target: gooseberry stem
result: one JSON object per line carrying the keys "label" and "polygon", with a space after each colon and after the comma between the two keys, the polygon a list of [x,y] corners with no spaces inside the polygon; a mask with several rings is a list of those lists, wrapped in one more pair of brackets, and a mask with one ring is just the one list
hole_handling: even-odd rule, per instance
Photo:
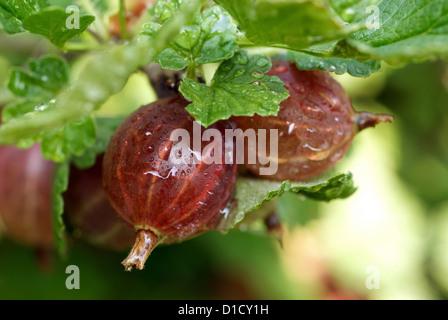
{"label": "gooseberry stem", "polygon": [[122,261],[126,271],[131,271],[134,267],[140,270],[142,270],[147,259],[152,251],[160,242],[159,237],[155,233],[150,230],[142,230],[137,231],[136,239],[133,247],[131,251],[126,259]]}
{"label": "gooseberry stem", "polygon": [[358,131],[361,131],[365,129],[370,127],[374,127],[379,124],[385,122],[392,122],[394,119],[394,117],[390,115],[382,114],[374,114],[367,112],[360,112],[355,114],[355,119],[354,119],[358,126]]}

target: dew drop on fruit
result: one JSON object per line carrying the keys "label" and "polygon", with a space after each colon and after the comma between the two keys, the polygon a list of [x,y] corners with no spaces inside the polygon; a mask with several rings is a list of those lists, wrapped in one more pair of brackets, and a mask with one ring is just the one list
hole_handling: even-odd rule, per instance
{"label": "dew drop on fruit", "polygon": [[303,143],[302,150],[304,150],[303,155],[310,160],[316,161],[320,161],[326,159],[330,154],[331,150],[328,141],[325,140],[317,145],[316,145],[310,142]]}
{"label": "dew drop on fruit", "polygon": [[276,73],[283,73],[287,71],[288,71],[288,67],[285,65],[282,65],[274,67],[273,71]]}
{"label": "dew drop on fruit", "polygon": [[311,119],[322,120],[324,120],[326,116],[325,112],[323,110],[320,106],[314,105],[308,102],[301,105],[301,107],[305,115],[306,116]]}

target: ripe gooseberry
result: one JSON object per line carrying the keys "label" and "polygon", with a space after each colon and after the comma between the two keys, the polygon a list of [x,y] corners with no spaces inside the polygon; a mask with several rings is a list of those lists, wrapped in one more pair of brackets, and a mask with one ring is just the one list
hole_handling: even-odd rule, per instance
{"label": "ripe gooseberry", "polygon": [[[237,173],[237,164],[226,164],[224,144],[219,145],[216,140],[207,144],[202,142],[200,150],[196,150],[189,144],[187,154],[180,155],[187,161],[175,162],[170,155],[173,148],[177,144],[171,140],[171,134],[176,129],[185,129],[192,138],[194,118],[184,109],[189,103],[182,97],[177,95],[172,97],[161,99],[136,111],[121,124],[110,141],[103,163],[103,181],[106,192],[113,206],[121,215],[124,220],[133,225],[137,232],[135,244],[128,256],[122,263],[128,271],[135,267],[141,270],[150,253],[158,244],[182,241],[208,230],[218,228],[220,222],[225,216],[223,210],[229,201]],[[206,158],[212,156],[215,148],[222,148],[222,162],[207,164]],[[223,137],[225,129],[230,127],[229,122],[219,122],[208,128],[218,130]],[[200,164],[190,160],[195,157],[200,157]],[[201,133],[205,130],[202,126]],[[206,146],[208,151],[204,153]]]}
{"label": "ripe gooseberry", "polygon": [[[278,158],[271,157],[269,162],[278,161],[278,171],[274,174],[261,176],[266,179],[279,180],[305,181],[316,177],[333,168],[338,161],[345,155],[356,133],[368,127],[372,127],[381,122],[391,122],[393,117],[386,115],[376,115],[365,112],[356,112],[352,107],[350,99],[338,82],[332,78],[328,72],[319,70],[306,71],[298,69],[294,63],[281,59],[273,61],[272,69],[267,74],[280,77],[283,81],[291,96],[282,102],[277,116],[262,117],[258,115],[231,118],[241,130],[253,129],[258,130],[267,129],[267,145],[266,150],[271,150],[269,133],[272,128],[278,130]],[[270,166],[259,162],[253,163],[246,161],[245,165],[248,170],[258,175],[260,168]]]}
{"label": "ripe gooseberry", "polygon": [[40,146],[37,144],[26,150],[22,150],[12,146],[0,146],[0,175],[1,179],[0,188],[0,214],[7,234],[19,242],[40,249],[51,249],[54,245],[52,222],[53,202],[52,204],[53,184],[53,178],[55,166],[53,162],[45,160],[41,155]]}

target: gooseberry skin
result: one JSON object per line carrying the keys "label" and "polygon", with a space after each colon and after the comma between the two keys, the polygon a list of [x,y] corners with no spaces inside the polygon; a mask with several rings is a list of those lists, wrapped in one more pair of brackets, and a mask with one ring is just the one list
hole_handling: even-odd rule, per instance
{"label": "gooseberry skin", "polygon": [[[193,141],[193,118],[185,109],[189,102],[177,95],[169,98],[160,99],[156,102],[139,109],[122,123],[110,141],[103,163],[103,181],[106,192],[113,206],[121,215],[124,220],[133,225],[137,231],[137,238],[133,249],[128,257],[123,263],[128,271],[135,267],[142,269],[145,261],[152,249],[159,243],[168,243],[182,241],[205,231],[217,228],[224,216],[221,211],[228,204],[235,181],[237,170],[237,164],[225,164],[224,142],[222,146],[222,163],[205,164],[204,159],[198,164],[194,164],[190,167],[174,165],[169,158],[173,143],[169,138],[174,129],[186,129]],[[224,136],[224,130],[232,127],[224,121],[208,127],[217,130]],[[214,142],[201,142],[201,153],[208,144],[213,144],[218,148]],[[201,132],[206,130],[201,126]]]}
{"label": "gooseberry skin", "polygon": [[[267,129],[267,150],[271,150],[269,130],[274,129],[278,130],[278,171],[272,175],[263,175],[262,179],[281,180],[305,181],[316,177],[333,168],[336,164],[347,152],[356,133],[365,128],[386,121],[392,121],[392,117],[385,115],[373,115],[365,112],[357,113],[352,107],[350,99],[340,84],[330,76],[329,72],[318,70],[306,71],[298,69],[295,64],[281,59],[273,61],[272,69],[266,74],[280,77],[283,81],[291,96],[282,102],[277,116],[262,117],[258,115],[250,117],[231,117],[241,130],[254,129]],[[251,164],[246,161],[245,165],[248,170],[257,175],[261,167],[267,167],[271,164],[263,165],[259,163]],[[270,161],[276,161],[272,157]]]}
{"label": "gooseberry skin", "polygon": [[1,179],[0,188],[0,214],[7,234],[19,242],[40,249],[51,249],[54,245],[52,217],[53,207],[52,200],[53,188],[53,178],[55,167],[53,162],[45,160],[41,155],[40,146],[37,144],[26,150],[22,150],[12,146],[0,146],[0,175]]}
{"label": "gooseberry skin", "polygon": [[71,166],[68,190],[64,193],[65,211],[64,216],[70,226],[74,231],[73,234],[77,235],[93,245],[107,249],[121,251],[131,247],[135,236],[132,226],[124,223],[110,203],[103,188],[102,179],[102,166],[103,156],[99,155],[93,167],[83,170],[79,169],[75,166]]}

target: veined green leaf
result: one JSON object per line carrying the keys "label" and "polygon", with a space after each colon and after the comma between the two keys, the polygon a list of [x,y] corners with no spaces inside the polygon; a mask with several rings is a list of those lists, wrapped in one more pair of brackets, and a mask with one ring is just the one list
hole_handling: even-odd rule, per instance
{"label": "veined green leaf", "polygon": [[61,89],[68,84],[69,78],[69,70],[67,62],[62,58],[55,56],[47,56],[40,59],[30,61],[28,65],[29,69],[29,72],[21,69],[14,69],[8,84],[8,88],[16,95],[25,98],[38,98],[49,99],[55,95]]}
{"label": "veined green leaf", "polygon": [[83,15],[79,17],[79,26],[71,26],[68,28],[68,22],[71,13],[66,13],[63,9],[55,7],[50,8],[46,8],[25,18],[23,22],[23,27],[31,33],[39,34],[45,37],[58,47],[62,47],[64,43],[76,36],[82,34],[95,19],[95,17],[91,15]]}
{"label": "veined green leaf", "polygon": [[34,13],[38,12],[49,5],[48,0],[0,0],[0,25],[6,33],[11,34],[19,33],[25,31],[25,29],[23,26],[23,21],[28,17]]}
{"label": "veined green leaf", "polygon": [[[180,70],[189,65],[198,65],[221,61],[232,57],[234,53],[238,48],[236,42],[236,27],[228,14],[218,6],[215,6],[206,10],[201,14],[197,13],[192,25],[183,27],[180,33],[170,45],[156,57],[156,60],[163,68],[175,70]],[[160,29],[161,25],[154,23],[146,25],[143,33],[150,36]],[[170,9],[158,9],[161,11],[160,16],[170,15],[172,7],[165,3],[162,8],[166,7]]]}
{"label": "veined green leaf", "polygon": [[59,129],[49,131],[45,132],[35,138],[41,140],[42,148],[42,153],[44,158],[52,160],[56,162],[66,162],[72,156],[81,156],[89,148],[93,146],[96,141],[96,129],[93,117],[89,117],[87,118],[68,122]]}
{"label": "veined green leaf", "polygon": [[322,201],[330,201],[336,199],[342,199],[350,196],[357,190],[354,186],[353,177],[351,173],[340,174],[327,180],[320,180],[301,183],[286,181],[280,182],[250,177],[238,177],[236,184],[236,203],[229,213],[228,219],[223,222],[222,228],[227,229],[231,228],[236,224],[243,220],[247,214],[257,209],[264,203],[279,197],[287,192],[291,192],[303,195],[309,198]]}
{"label": "veined green leaf", "polygon": [[448,2],[444,0],[421,0],[409,1],[385,0],[379,6],[378,29],[371,28],[355,33],[345,41],[340,43],[334,53],[355,58],[362,57],[363,53],[375,58],[384,59],[390,63],[399,64],[433,59],[439,57],[448,57]]}
{"label": "veined green leaf", "polygon": [[216,121],[229,118],[233,115],[238,116],[253,116],[255,113],[263,116],[274,115],[278,113],[280,103],[290,95],[279,77],[264,75],[271,68],[271,63],[269,59],[261,55],[248,56],[246,52],[237,52],[233,58],[222,63],[215,74],[210,86],[198,83],[186,77],[180,86],[180,90],[187,100],[194,102],[187,107],[187,111],[194,116],[194,118],[204,126],[208,126]]}
{"label": "veined green leaf", "polygon": [[349,25],[336,15],[327,1],[314,0],[217,0],[215,1],[224,7],[238,23],[239,27],[243,29],[248,39],[256,44],[261,45],[268,46],[272,45],[295,49],[302,49],[315,44],[327,42],[340,39],[359,29],[359,25]]}

